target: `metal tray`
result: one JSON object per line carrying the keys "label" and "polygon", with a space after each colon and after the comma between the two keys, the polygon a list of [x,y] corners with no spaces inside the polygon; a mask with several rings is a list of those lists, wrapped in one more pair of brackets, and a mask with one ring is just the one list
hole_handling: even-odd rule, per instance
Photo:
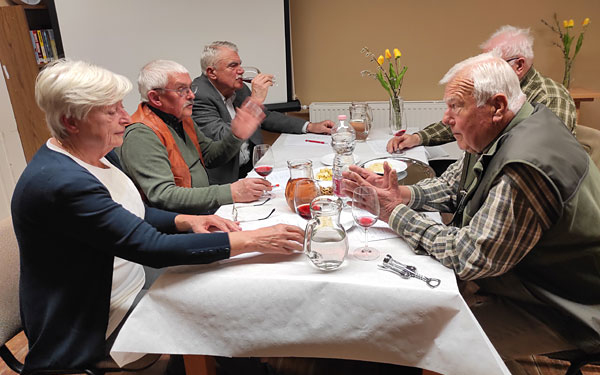
{"label": "metal tray", "polygon": [[364,165],[372,161],[386,159],[394,159],[402,161],[407,164],[407,169],[404,171],[398,174],[398,183],[401,185],[410,185],[427,178],[431,178],[435,177],[435,172],[429,165],[418,160],[406,157],[391,155],[392,156],[379,157],[367,160],[359,165],[359,166],[364,168]]}

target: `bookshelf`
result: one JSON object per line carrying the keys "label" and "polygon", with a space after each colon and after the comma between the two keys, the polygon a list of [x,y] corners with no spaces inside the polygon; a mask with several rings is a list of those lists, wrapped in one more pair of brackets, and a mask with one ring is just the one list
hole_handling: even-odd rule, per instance
{"label": "bookshelf", "polygon": [[6,85],[26,160],[30,160],[41,145],[49,138],[50,134],[46,126],[44,114],[37,106],[35,102],[34,89],[35,80],[40,69],[44,64],[37,64],[29,31],[39,29],[53,29],[59,58],[64,56],[60,35],[57,25],[55,11],[53,2],[49,0],[44,5],[32,6],[24,6],[16,5],[0,7],[0,60],[1,68]]}

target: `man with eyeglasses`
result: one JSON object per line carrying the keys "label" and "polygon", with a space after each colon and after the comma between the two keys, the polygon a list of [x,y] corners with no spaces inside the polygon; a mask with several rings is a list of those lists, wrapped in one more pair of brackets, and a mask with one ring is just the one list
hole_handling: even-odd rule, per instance
{"label": "man with eyeglasses", "polygon": [[[219,140],[228,135],[232,121],[236,116],[235,110],[249,97],[254,99],[261,103],[265,100],[269,88],[273,83],[273,76],[268,74],[259,74],[251,81],[251,89],[246,86],[242,80],[243,69],[236,44],[225,41],[218,41],[205,46],[201,58],[202,75],[194,79],[194,83],[199,88],[194,101],[192,117],[202,132],[213,140]],[[228,163],[218,168],[209,170],[210,179],[212,183],[225,183],[233,181],[245,176],[252,168],[252,154],[253,146],[264,142],[260,131],[256,131],[242,146],[239,155]],[[280,133],[315,133],[330,134],[334,123],[328,120],[318,123],[314,123],[273,111],[265,111],[266,117],[261,124],[261,128],[270,131]]]}
{"label": "man with eyeglasses", "polygon": [[239,153],[240,145],[253,134],[264,117],[261,105],[251,101],[245,102],[237,111],[236,119],[232,123],[231,132],[220,141],[214,141],[204,135],[197,127],[191,118],[192,106],[196,87],[191,85],[192,81],[186,68],[175,62],[166,60],[154,60],[143,67],[138,78],[138,87],[142,100],[136,112],[131,116],[133,123],[127,126],[122,145],[117,151],[124,170],[136,184],[150,205],[170,211],[193,214],[214,212],[219,206],[236,202],[251,202],[257,200],[263,192],[271,190],[269,182],[259,178],[249,178],[222,185],[210,185],[206,168],[223,165]]}
{"label": "man with eyeglasses", "polygon": [[[558,116],[571,132],[575,136],[576,114],[576,108],[574,102],[569,93],[562,85],[549,78],[543,76],[533,68],[533,38],[530,34],[529,29],[521,29],[508,25],[501,27],[486,41],[479,46],[485,52],[495,52],[503,59],[508,62],[519,78],[521,88],[529,102],[543,104]],[[417,133],[396,136],[389,140],[387,147],[388,153],[421,145],[432,146],[448,143],[455,140],[449,127],[441,121],[430,125]],[[444,171],[446,166],[454,161],[451,160],[435,169],[438,174]]]}

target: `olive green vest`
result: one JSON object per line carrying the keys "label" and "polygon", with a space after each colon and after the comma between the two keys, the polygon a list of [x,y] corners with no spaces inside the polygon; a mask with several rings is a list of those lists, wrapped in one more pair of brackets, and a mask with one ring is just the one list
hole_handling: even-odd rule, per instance
{"label": "olive green vest", "polygon": [[[558,118],[544,106],[525,103],[517,115],[493,143],[480,155],[466,154],[460,190],[462,201],[459,205],[453,223],[459,227],[466,226],[484,203],[494,182],[505,165],[512,163],[523,163],[536,169],[552,186],[561,206],[558,219],[549,230],[545,231],[536,245],[515,268],[500,277],[478,280],[478,284],[485,290],[517,300],[552,327],[561,326],[560,333],[584,350],[598,350],[600,346],[598,335],[600,331],[600,173],[587,154]],[[529,292],[518,296],[514,295],[517,287],[510,291],[502,291],[499,286],[518,285]]]}

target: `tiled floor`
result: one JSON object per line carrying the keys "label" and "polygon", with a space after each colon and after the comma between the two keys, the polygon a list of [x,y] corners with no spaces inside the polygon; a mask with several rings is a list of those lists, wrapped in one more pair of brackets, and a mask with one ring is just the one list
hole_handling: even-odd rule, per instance
{"label": "tiled floor", "polygon": [[[269,361],[276,369],[280,370],[281,375],[332,375],[336,374],[349,375],[367,374],[372,375],[380,374],[411,375],[420,373],[414,369],[407,368],[400,371],[398,367],[381,365],[372,370],[366,363],[332,360],[323,360],[315,361],[300,359],[295,360],[287,358],[284,362],[277,359],[270,359]],[[520,361],[527,370],[528,375],[563,375],[567,368],[566,363],[549,359],[545,357],[537,356]],[[23,332],[10,341],[7,345],[16,357],[22,361],[25,356],[27,348],[27,342]],[[583,371],[583,375],[600,375],[600,366],[586,366]],[[14,375],[14,372],[7,367],[4,362],[0,360],[0,375]],[[159,375],[159,369],[165,368],[163,364],[159,363],[155,369],[145,372],[144,375]],[[434,375],[430,371],[423,374]],[[161,357],[161,362],[167,363]]]}

